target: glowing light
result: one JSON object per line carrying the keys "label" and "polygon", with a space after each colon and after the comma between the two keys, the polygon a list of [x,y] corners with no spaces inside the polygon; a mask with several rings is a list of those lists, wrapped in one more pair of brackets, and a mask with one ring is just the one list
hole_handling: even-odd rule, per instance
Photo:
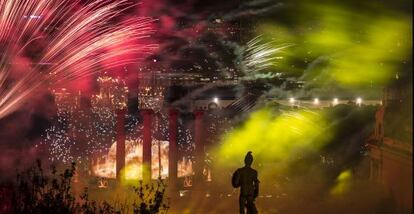
{"label": "glowing light", "polygon": [[358,97],[356,100],[356,104],[359,105],[363,104],[362,103],[362,98]]}
{"label": "glowing light", "polygon": [[314,103],[316,105],[320,104],[319,103],[319,99],[318,98],[314,98],[313,104]]}
{"label": "glowing light", "polygon": [[214,97],[213,100],[214,103],[218,103],[219,101],[220,100],[216,97]]}
{"label": "glowing light", "polygon": [[333,105],[337,105],[339,102],[338,98],[334,98],[332,103]]}
{"label": "glowing light", "polygon": [[330,192],[333,195],[339,195],[344,193],[349,188],[352,176],[352,172],[349,170],[343,170],[338,176],[336,180],[336,183]]}
{"label": "glowing light", "polygon": [[100,177],[99,182],[98,188],[108,188],[108,182],[105,178],[101,178]]}
{"label": "glowing light", "polygon": [[[139,139],[135,141],[128,140],[125,142],[126,148],[125,162],[126,164],[124,171],[122,173],[125,180],[131,180],[142,179],[142,141],[143,140]],[[159,172],[161,168],[161,178],[165,178],[168,177],[168,141],[161,141],[153,140],[152,147],[152,158],[151,162],[152,170],[151,174],[153,179],[157,179],[160,173]],[[97,162],[92,166],[92,170],[95,175],[100,177],[109,178],[116,178],[116,142],[114,142],[109,150],[107,154],[99,158]],[[178,177],[192,176],[193,172],[191,160],[187,160],[183,156],[183,160],[178,161]],[[161,146],[161,166],[159,166],[158,148],[159,142]]]}
{"label": "glowing light", "polygon": [[191,187],[192,185],[192,181],[191,177],[187,176],[185,176],[183,186],[186,187]]}
{"label": "glowing light", "polygon": [[293,104],[294,102],[295,104],[295,98],[291,98],[290,97],[289,102]]}

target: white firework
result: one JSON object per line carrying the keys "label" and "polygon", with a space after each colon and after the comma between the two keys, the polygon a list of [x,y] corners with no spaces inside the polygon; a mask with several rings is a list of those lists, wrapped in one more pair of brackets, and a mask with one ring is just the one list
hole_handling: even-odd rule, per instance
{"label": "white firework", "polygon": [[281,54],[283,50],[293,45],[291,44],[283,44],[277,45],[274,41],[268,42],[263,41],[262,36],[258,36],[247,42],[243,50],[242,55],[241,69],[245,74],[249,74],[256,73],[277,65],[277,62],[284,58]]}

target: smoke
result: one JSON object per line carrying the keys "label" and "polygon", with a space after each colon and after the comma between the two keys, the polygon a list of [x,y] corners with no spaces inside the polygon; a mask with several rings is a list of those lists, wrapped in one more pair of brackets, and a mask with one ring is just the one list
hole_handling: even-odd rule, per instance
{"label": "smoke", "polygon": [[[257,200],[259,211],[273,213],[279,212],[286,213],[330,213],[338,209],[345,213],[353,212],[358,213],[363,213],[369,210],[375,210],[381,213],[392,213],[392,202],[385,191],[380,187],[368,180],[367,161],[362,154],[364,142],[373,129],[375,107],[369,107],[357,108],[345,105],[339,105],[334,108],[316,111],[304,110],[293,111],[273,110],[269,108],[260,109],[253,113],[242,123],[223,136],[221,142],[209,151],[213,161],[212,168],[214,183],[209,187],[211,195],[218,194],[223,194],[223,198],[207,198],[204,191],[195,191],[191,197],[198,203],[187,205],[176,205],[185,207],[194,212],[204,210],[204,213],[219,213],[230,210],[237,211],[237,191],[231,189],[230,180],[232,172],[239,167],[243,166],[243,159],[246,151],[253,151],[254,160],[253,166],[259,173],[261,196]],[[210,207],[210,200],[222,200],[218,206]]]}
{"label": "smoke", "polygon": [[[292,2],[288,7],[284,8],[284,12],[274,16],[280,18],[259,25],[258,34],[268,39],[277,38],[278,40],[292,42],[297,45],[289,50],[285,58],[278,66],[280,71],[298,81],[304,81],[304,87],[286,93],[294,93],[294,97],[354,97],[359,95],[375,99],[380,97],[381,88],[392,81],[396,73],[401,71],[401,65],[405,64],[410,61],[409,57],[412,43],[405,35],[413,30],[408,25],[408,16],[407,12],[385,3],[378,7],[371,4],[362,4],[352,1],[345,4],[333,2],[327,5],[320,2],[310,3]],[[381,11],[378,16],[369,12],[373,10]],[[298,19],[292,19],[289,14],[298,14]],[[390,33],[389,28],[395,29],[394,33]],[[274,92],[280,93],[279,89]],[[382,26],[380,30],[377,26]]]}
{"label": "smoke", "polygon": [[237,20],[242,18],[251,17],[264,16],[270,13],[271,12],[276,12],[280,9],[284,8],[286,5],[286,3],[271,1],[273,0],[253,0],[255,1],[242,2],[242,3],[238,5],[234,5],[234,6],[231,10],[226,13],[218,13],[212,16],[213,17],[222,19],[224,21],[232,21]]}
{"label": "smoke", "polygon": [[[21,148],[14,148],[4,144],[0,147],[1,151],[0,156],[1,154],[0,161],[0,172],[2,176],[0,178],[0,182],[6,182],[15,181],[16,176],[18,172],[23,171],[29,168],[36,160],[40,160],[44,163],[47,163],[48,161],[44,152],[34,146],[28,146]],[[25,143],[28,145],[32,144],[32,141],[26,141]],[[17,141],[21,144],[22,144],[22,141]]]}
{"label": "smoke", "polygon": [[[248,80],[264,81],[267,87],[259,105],[270,105],[265,96],[280,97],[331,97],[334,90],[337,96],[349,97],[361,92],[366,96],[377,97],[380,91],[375,86],[381,87],[393,77],[401,60],[411,62],[406,56],[405,51],[412,48],[411,42],[401,35],[411,35],[411,28],[403,23],[411,23],[403,13],[388,11],[396,9],[394,5],[380,9],[377,15],[371,13],[379,8],[368,3],[361,4],[353,1],[325,5],[295,2],[287,4],[268,0],[242,1],[191,1],[144,0],[125,16],[141,15],[158,18],[152,26],[158,33],[146,42],[155,40],[160,44],[157,52],[140,62],[114,69],[109,75],[125,77],[130,88],[136,88],[138,68],[144,67],[163,72],[192,73],[225,77],[232,73],[246,75],[237,67],[242,60],[244,48],[242,41],[262,34],[264,41],[271,41],[275,38],[282,41],[274,44],[293,43],[297,45],[286,50],[286,55],[277,67],[261,72],[250,71],[251,76],[242,76]],[[206,200],[205,192],[195,192],[191,201],[176,205],[191,213],[227,213],[237,209],[237,193],[230,188],[230,177],[235,168],[240,167],[246,151],[252,150],[255,157],[254,167],[259,171],[263,198],[258,198],[257,202],[262,211],[273,213],[349,213],[353,212],[368,213],[387,213],[388,209],[378,205],[388,202],[380,188],[368,182],[359,173],[366,173],[360,153],[363,140],[372,129],[373,109],[366,112],[339,106],[332,111],[326,110],[314,112],[305,109],[297,112],[286,112],[261,109],[250,115],[246,113],[237,118],[241,124],[223,138],[219,145],[210,152],[218,162],[212,166],[217,184],[212,190],[223,197]],[[47,122],[53,113],[53,102],[40,98],[27,103],[23,110],[0,121],[0,141],[8,142],[1,150],[2,175],[7,174],[18,160],[25,164],[40,154],[28,149],[14,149],[8,148],[15,142],[30,148],[41,131],[34,129],[39,123],[28,120],[38,110]],[[96,90],[95,81],[96,76],[90,76],[80,82],[61,86],[82,90],[84,94]],[[16,78],[31,64],[30,51],[27,56],[12,60],[22,62],[14,65],[12,77]],[[211,88],[221,84],[216,83],[197,89],[172,104],[178,106]],[[287,81],[306,81],[303,88],[294,90],[286,89]],[[249,88],[240,83],[237,98]],[[278,72],[289,77],[280,83]],[[103,62],[103,69],[111,64],[111,60]],[[236,29],[240,26],[247,26],[248,30]],[[15,129],[24,134],[16,134]],[[127,58],[141,57],[133,55]],[[348,7],[353,3],[358,6]],[[121,47],[113,47],[116,51]]]}

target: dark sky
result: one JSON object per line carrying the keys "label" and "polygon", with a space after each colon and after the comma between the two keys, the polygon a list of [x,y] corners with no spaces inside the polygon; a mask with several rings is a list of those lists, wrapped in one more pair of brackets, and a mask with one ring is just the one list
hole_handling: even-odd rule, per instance
{"label": "dark sky", "polygon": [[[313,28],[318,21],[319,10],[313,11],[309,5],[329,5],[335,8],[340,8],[353,13],[362,14],[374,20],[384,17],[393,16],[412,16],[412,1],[405,0],[393,1],[380,0],[369,2],[353,0],[347,1],[296,1],[252,0],[142,0],[137,6],[126,11],[123,16],[149,16],[157,19],[154,25],[156,32],[154,36],[161,47],[153,54],[145,59],[139,66],[166,72],[200,73],[206,75],[224,76],[228,74],[225,68],[236,68],[235,59],[237,54],[236,47],[241,47],[248,41],[262,32],[257,27],[264,23],[285,27],[301,34],[297,29]],[[43,108],[53,104],[50,94],[46,93],[28,102],[31,103],[7,118],[0,119],[0,144],[20,145],[20,141],[25,143],[35,141],[49,123],[52,107]],[[299,55],[286,60],[296,68],[294,73],[288,73],[294,78],[300,78],[313,60],[321,56],[316,53],[306,60]],[[132,77],[127,83],[132,87],[136,84],[136,71],[137,65],[130,65],[127,78]],[[381,93],[376,87],[374,92],[367,90],[366,93],[377,96]],[[358,30],[362,30],[367,26],[363,24],[353,26]],[[358,86],[358,91],[364,93],[367,86]],[[344,87],[337,90],[351,90],[357,89]],[[302,41],[296,40],[298,48],[302,46]],[[32,53],[28,48],[28,56]],[[352,35],[352,30],[347,31]],[[412,63],[411,57],[408,64]],[[237,44],[231,47],[231,43]]]}

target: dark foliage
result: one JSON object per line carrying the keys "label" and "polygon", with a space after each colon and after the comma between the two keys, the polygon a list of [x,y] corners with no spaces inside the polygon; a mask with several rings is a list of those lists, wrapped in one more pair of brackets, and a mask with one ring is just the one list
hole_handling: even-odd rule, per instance
{"label": "dark foliage", "polygon": [[163,211],[167,211],[169,207],[164,201],[165,190],[165,186],[162,181],[154,184],[149,184],[143,185],[141,181],[139,187],[133,187],[134,192],[139,197],[139,202],[135,202],[132,204],[133,208],[133,212],[138,214],[149,214],[158,213],[163,210]]}
{"label": "dark foliage", "polygon": [[76,164],[72,163],[70,167],[59,173],[54,165],[47,173],[43,170],[40,160],[35,165],[23,173],[19,173],[14,184],[0,186],[0,213],[85,213],[83,214],[96,213],[108,214],[111,213],[124,213],[130,211],[136,214],[145,214],[166,213],[169,207],[164,199],[166,186],[161,179],[154,183],[145,185],[141,183],[138,187],[133,187],[133,192],[138,200],[130,204],[121,204],[113,205],[106,201],[97,201],[89,199],[88,188],[85,188],[82,194],[77,197],[73,194],[71,187],[72,181],[75,171]]}

